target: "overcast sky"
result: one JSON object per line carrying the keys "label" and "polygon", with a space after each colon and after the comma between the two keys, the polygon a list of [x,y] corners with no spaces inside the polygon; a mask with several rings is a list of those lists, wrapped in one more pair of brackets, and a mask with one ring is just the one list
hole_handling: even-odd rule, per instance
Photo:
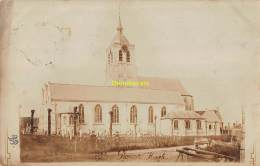
{"label": "overcast sky", "polygon": [[[196,110],[219,107],[225,121],[233,121],[240,120],[242,105],[246,105],[258,77],[259,71],[260,18],[260,2],[232,1],[170,1],[121,1],[121,17],[125,35],[131,43],[135,44],[135,58],[139,75],[170,78],[178,78],[189,92],[194,96]],[[13,12],[13,20],[11,33],[9,58],[7,62],[9,66],[9,87],[18,104],[22,105],[23,109],[39,108],[41,101],[41,89],[46,81],[66,83],[75,83],[96,85],[103,84],[105,73],[105,51],[115,34],[118,21],[118,1],[85,1],[81,0],[71,1],[46,1],[20,0],[15,2]]]}

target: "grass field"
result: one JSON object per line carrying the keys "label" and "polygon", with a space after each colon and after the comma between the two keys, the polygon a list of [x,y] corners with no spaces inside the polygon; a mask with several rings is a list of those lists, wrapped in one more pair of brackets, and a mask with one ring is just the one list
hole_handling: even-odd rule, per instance
{"label": "grass field", "polygon": [[[20,139],[21,143],[21,162],[56,162],[87,161],[132,161],[175,161],[178,154],[175,147],[192,145],[193,145],[194,137],[160,137],[134,138],[120,138],[118,143],[112,138],[107,138],[104,140],[92,140],[88,137],[80,139],[79,138],[70,140],[69,138],[64,138],[57,136],[48,136],[26,135],[21,135]],[[168,151],[162,150],[157,150],[164,147]],[[121,150],[120,154],[118,156],[118,150]],[[152,157],[150,151],[154,151]],[[121,151],[126,150],[125,154]]]}

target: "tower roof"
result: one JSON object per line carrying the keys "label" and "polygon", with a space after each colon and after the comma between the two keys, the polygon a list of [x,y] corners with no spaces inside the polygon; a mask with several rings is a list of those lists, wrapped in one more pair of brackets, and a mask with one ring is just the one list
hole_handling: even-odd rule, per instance
{"label": "tower roof", "polygon": [[118,19],[119,17],[118,21],[118,25],[116,30],[117,30],[115,37],[113,39],[112,44],[116,43],[114,44],[126,45],[130,45],[129,41],[128,40],[124,34],[123,33],[123,28],[120,15],[120,11],[119,14],[119,15]]}
{"label": "tower roof", "polygon": [[118,31],[117,32],[114,38],[113,39],[112,43],[114,44],[115,42],[115,44],[126,45],[130,45],[129,41],[128,40],[122,32]]}
{"label": "tower roof", "polygon": [[119,12],[119,23],[117,29],[117,31],[122,32],[123,30],[121,19],[120,14]]}

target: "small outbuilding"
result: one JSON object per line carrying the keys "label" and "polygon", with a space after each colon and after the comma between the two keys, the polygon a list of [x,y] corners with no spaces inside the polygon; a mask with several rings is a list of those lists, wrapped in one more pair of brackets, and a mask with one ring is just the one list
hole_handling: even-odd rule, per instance
{"label": "small outbuilding", "polygon": [[[205,128],[205,118],[204,118],[197,113],[193,111],[174,111],[168,113],[162,122],[163,123],[162,127],[165,129],[163,131],[167,132],[162,134],[169,135],[166,133],[171,133],[171,135],[180,136],[191,136],[204,135],[204,131],[203,128]],[[169,124],[170,122],[170,126]]]}

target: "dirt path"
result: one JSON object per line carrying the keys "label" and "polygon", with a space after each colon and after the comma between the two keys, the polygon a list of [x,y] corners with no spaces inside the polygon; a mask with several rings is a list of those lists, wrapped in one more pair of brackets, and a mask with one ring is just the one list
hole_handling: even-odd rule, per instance
{"label": "dirt path", "polygon": [[[180,149],[184,147],[189,147],[191,148],[195,146],[193,145],[186,145],[188,146],[183,146],[169,147],[159,148],[143,149],[133,150],[129,150],[128,149],[127,154],[139,154],[153,152],[176,152],[176,149]],[[117,152],[109,152],[106,154],[117,154]]]}

